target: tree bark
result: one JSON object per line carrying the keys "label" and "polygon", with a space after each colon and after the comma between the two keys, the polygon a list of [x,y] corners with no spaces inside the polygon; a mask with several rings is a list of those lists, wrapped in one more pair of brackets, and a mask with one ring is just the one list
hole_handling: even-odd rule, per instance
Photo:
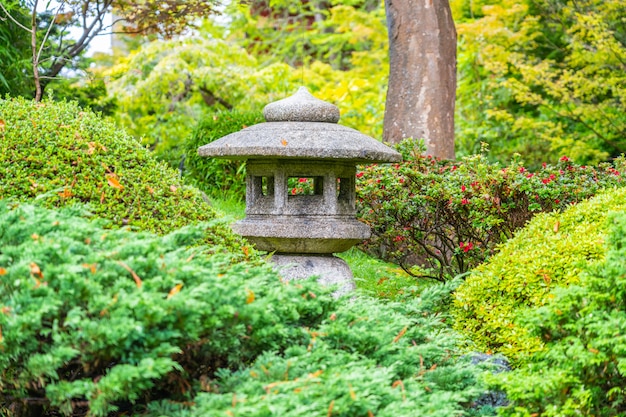
{"label": "tree bark", "polygon": [[390,69],[384,121],[384,130],[383,139],[390,143],[397,143],[406,138],[424,139],[427,148],[426,153],[441,158],[454,159],[454,113],[456,89],[456,32],[448,0],[385,0],[389,42]]}

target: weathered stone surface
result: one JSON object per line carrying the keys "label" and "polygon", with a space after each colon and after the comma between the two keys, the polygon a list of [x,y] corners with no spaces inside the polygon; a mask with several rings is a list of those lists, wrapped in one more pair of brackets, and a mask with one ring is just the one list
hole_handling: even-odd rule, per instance
{"label": "weathered stone surface", "polygon": [[337,123],[340,118],[340,113],[338,108],[332,104],[316,98],[310,94],[306,87],[300,87],[298,91],[293,96],[268,104],[263,111],[265,119],[269,122],[280,121],[309,122],[320,122]]}
{"label": "weathered stone surface", "polygon": [[398,162],[403,159],[399,153],[380,142],[351,128],[337,124],[314,122],[268,122],[251,126],[199,148],[199,155],[219,158],[240,159],[295,159],[346,160],[358,164],[380,163],[387,162]]}
{"label": "weathered stone surface", "polygon": [[339,258],[334,256],[317,256],[295,255],[274,255],[271,259],[276,268],[285,280],[290,280],[305,279],[316,275],[320,284],[328,286],[337,284],[338,288],[334,295],[339,296],[343,295],[352,291],[356,288],[352,272],[346,262]]}

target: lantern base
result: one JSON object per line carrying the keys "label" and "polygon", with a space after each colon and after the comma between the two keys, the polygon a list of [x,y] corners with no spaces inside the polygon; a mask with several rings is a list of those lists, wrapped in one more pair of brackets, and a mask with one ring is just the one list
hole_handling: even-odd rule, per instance
{"label": "lantern base", "polygon": [[342,259],[332,255],[306,255],[284,254],[275,254],[270,258],[276,268],[284,280],[299,280],[314,276],[318,277],[317,282],[325,286],[338,286],[337,290],[332,294],[337,297],[342,296],[352,291],[356,288],[353,275],[347,263]]}

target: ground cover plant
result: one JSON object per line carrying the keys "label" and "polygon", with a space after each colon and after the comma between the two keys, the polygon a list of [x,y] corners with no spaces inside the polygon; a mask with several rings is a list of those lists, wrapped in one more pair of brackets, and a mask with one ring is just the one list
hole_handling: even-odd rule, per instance
{"label": "ground cover plant", "polygon": [[604,188],[625,185],[621,175],[626,166],[623,158],[617,158],[613,164],[601,164],[596,167],[577,165],[564,155],[553,165],[546,164],[538,171],[530,172],[519,158],[513,160],[505,167],[489,162],[483,153],[455,161],[439,160],[421,154],[421,148],[415,141],[407,140],[397,148],[403,153],[404,163],[389,165],[373,165],[366,167],[357,174],[357,202],[359,218],[372,227],[372,237],[361,246],[369,253],[397,264],[414,276],[433,278],[440,281],[465,273],[482,263],[496,252],[499,244],[510,238],[534,216],[542,212],[559,211],[594,195]]}
{"label": "ground cover plant", "polygon": [[603,261],[605,253],[604,244],[608,229],[607,216],[610,211],[626,212],[626,189],[618,188],[606,191],[587,201],[582,202],[561,213],[556,212],[537,215],[529,224],[501,247],[499,252],[486,263],[473,270],[456,292],[452,313],[455,318],[455,327],[471,339],[476,350],[492,353],[502,353],[518,364],[526,362],[530,355],[543,349],[545,344],[517,318],[526,311],[542,307],[552,296],[551,291],[557,287],[578,284],[582,273],[588,266]]}
{"label": "ground cover plant", "polygon": [[[78,202],[89,203],[89,210],[97,216],[109,219],[111,227],[128,227],[160,233],[167,233],[192,222],[215,220],[216,214],[196,188],[183,185],[176,171],[156,161],[149,151],[113,124],[103,120],[93,113],[82,109],[75,103],[45,101],[38,103],[20,98],[0,99],[0,199],[13,198],[23,201],[37,199],[46,207],[58,207]],[[216,251],[220,247],[244,257],[250,249],[242,239],[235,236],[226,225],[216,222],[208,225],[204,240]]]}
{"label": "ground cover plant", "polygon": [[552,293],[554,297],[545,306],[525,313],[523,319],[533,335],[540,337],[546,348],[532,357],[527,366],[521,367],[511,373],[494,378],[496,385],[506,390],[512,404],[504,410],[504,415],[519,416],[574,416],[578,415],[609,416],[620,416],[626,414],[626,323],[626,216],[623,211],[609,216],[610,231],[606,244],[607,251],[605,259],[594,266],[587,265],[581,275],[580,283],[556,290]]}
{"label": "ground cover plant", "polygon": [[419,411],[424,414],[445,416],[481,412],[470,407],[483,388],[477,378],[479,370],[457,354],[457,336],[445,323],[447,316],[443,311],[451,292],[451,284],[434,286],[403,302],[386,303],[367,297],[332,299],[329,289],[320,288],[315,282],[282,283],[271,267],[232,262],[228,254],[208,255],[194,244],[203,239],[203,227],[190,226],[160,237],[149,233],[105,228],[102,220],[88,221],[81,206],[54,210],[4,200],[0,204],[0,409],[5,415],[159,415],[182,416],[191,415],[370,416],[396,416]]}

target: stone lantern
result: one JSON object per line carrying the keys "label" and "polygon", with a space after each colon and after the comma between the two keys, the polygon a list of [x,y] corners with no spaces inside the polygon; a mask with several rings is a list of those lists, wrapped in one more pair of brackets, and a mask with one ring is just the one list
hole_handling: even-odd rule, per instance
{"label": "stone lantern", "polygon": [[[251,126],[199,148],[199,156],[247,160],[246,217],[233,225],[233,230],[246,238],[260,250],[274,253],[271,258],[286,279],[299,279],[317,275],[322,284],[339,284],[339,294],[344,293],[354,288],[352,273],[345,262],[332,254],[343,251],[370,237],[370,228],[356,219],[355,192],[356,165],[386,162],[400,162],[402,157],[399,153],[370,137],[350,128],[337,124],[340,115],[337,107],[312,96],[305,87],[301,87],[295,95],[268,105],[263,109],[266,122]],[[296,193],[294,184],[307,183],[308,192]]]}

